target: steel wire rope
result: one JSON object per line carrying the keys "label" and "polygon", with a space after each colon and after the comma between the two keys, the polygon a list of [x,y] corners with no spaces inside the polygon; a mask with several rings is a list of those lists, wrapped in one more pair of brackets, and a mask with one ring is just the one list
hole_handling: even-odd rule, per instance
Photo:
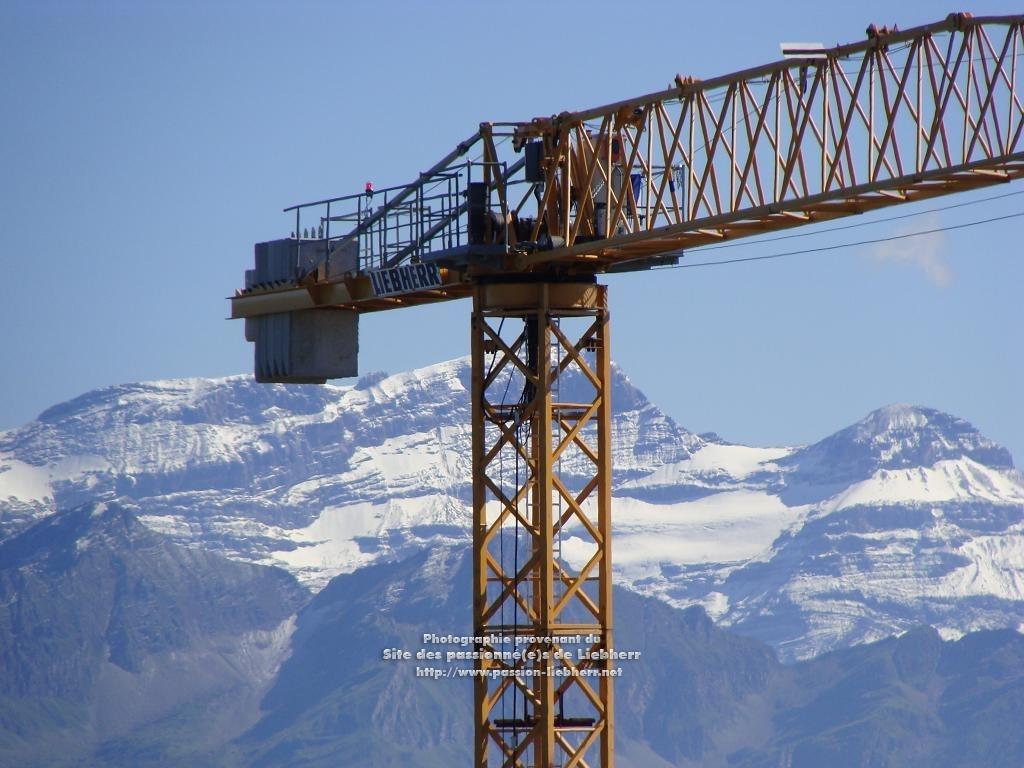
{"label": "steel wire rope", "polygon": [[828,233],[875,225],[888,222],[902,220],[941,211],[950,210],[1020,195],[1024,194],[1024,190],[1017,191],[941,206],[937,206],[903,214],[819,229],[814,231],[795,233],[761,239],[736,241],[717,245],[701,246],[692,250],[703,252],[781,241],[791,239],[819,236]]}
{"label": "steel wire rope", "polygon": [[896,235],[884,237],[778,253],[713,261],[677,264],[653,268],[649,271],[654,271],[715,266],[768,260],[803,254],[825,252],[866,245],[889,242],[948,231],[953,231],[997,222],[1016,218],[1024,216],[1024,211],[991,218]]}

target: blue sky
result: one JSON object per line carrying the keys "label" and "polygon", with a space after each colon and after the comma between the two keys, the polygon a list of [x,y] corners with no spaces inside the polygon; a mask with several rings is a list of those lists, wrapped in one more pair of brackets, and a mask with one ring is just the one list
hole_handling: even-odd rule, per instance
{"label": "blue sky", "polygon": [[[776,59],[780,40],[847,42],[861,38],[867,23],[913,25],[942,18],[953,8],[933,2],[781,3],[586,2],[78,3],[8,0],[0,8],[0,168],[0,322],[5,374],[0,381],[0,430],[29,420],[49,405],[101,385],[156,378],[222,375],[250,371],[252,353],[239,324],[226,321],[227,300],[252,259],[252,243],[288,234],[290,221],[280,210],[292,203],[360,190],[366,178],[381,187],[409,180],[485,120],[521,119],[599,104],[665,87],[677,73],[708,77]],[[1024,310],[1019,218],[888,247],[869,246],[744,265],[611,277],[614,357],[651,399],[690,428],[757,445],[816,440],[890,401],[927,404],[965,417],[1024,461]],[[468,346],[468,305],[456,304],[367,316],[362,323],[361,369],[395,371],[461,355]],[[1024,211],[1024,195],[830,235],[738,248],[721,254],[748,256],[955,224]],[[1019,190],[1001,187],[922,205],[930,207]],[[974,12],[1014,13],[1020,8],[994,0]]]}

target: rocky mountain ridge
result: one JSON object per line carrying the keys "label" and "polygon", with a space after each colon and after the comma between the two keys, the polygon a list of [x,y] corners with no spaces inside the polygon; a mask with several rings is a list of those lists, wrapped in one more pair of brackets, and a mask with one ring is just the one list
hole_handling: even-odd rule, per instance
{"label": "rocky mountain ridge", "polygon": [[[286,765],[302,768],[353,764],[441,768],[469,760],[472,687],[466,679],[418,676],[418,662],[386,661],[383,648],[417,649],[424,633],[468,634],[470,561],[465,547],[432,546],[399,561],[385,560],[335,578],[313,597],[279,569],[230,561],[148,530],[128,507],[100,503],[56,513],[0,544],[0,764],[52,768],[92,765],[157,768],[187,764],[207,768]],[[1013,768],[1024,758],[1024,743],[1018,725],[1024,712],[1024,636],[1008,630],[976,632],[945,643],[934,629],[921,627],[877,643],[837,651],[790,665],[780,664],[770,647],[716,626],[700,606],[683,609],[616,587],[616,648],[638,652],[617,678],[617,763],[626,768],[814,768],[921,768],[943,765]]]}
{"label": "rocky mountain ridge", "polygon": [[[667,417],[616,368],[613,373],[616,582],[679,607],[701,605],[721,624],[771,643],[786,659],[806,658],[831,649],[885,637],[920,624],[934,624],[948,638],[976,629],[1017,627],[1024,623],[1024,484],[1008,453],[960,418],[918,406],[887,406],[816,444],[794,448],[761,448],[730,444],[713,435],[696,436]],[[0,434],[0,535],[9,536],[36,520],[95,498],[133,505],[145,525],[184,544],[246,562],[283,567],[315,592],[333,576],[434,546],[466,543],[469,530],[469,362],[460,359],[396,375],[371,374],[352,384],[317,387],[256,385],[249,377],[155,382],[106,388],[51,408],[30,424]],[[571,560],[574,544],[570,535],[564,550]]]}
{"label": "rocky mountain ridge", "polygon": [[144,526],[130,509],[117,504],[97,503],[50,515],[0,544],[0,765],[57,764],[80,750],[137,738],[148,729],[173,763],[172,754],[218,743],[258,720],[260,699],[287,654],[296,612],[309,598],[290,575],[279,569],[232,561],[199,548],[183,547]]}

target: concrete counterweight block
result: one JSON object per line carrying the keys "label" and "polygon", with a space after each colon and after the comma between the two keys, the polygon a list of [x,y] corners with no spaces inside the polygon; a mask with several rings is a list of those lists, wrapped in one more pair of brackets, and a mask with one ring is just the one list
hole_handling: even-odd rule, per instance
{"label": "concrete counterweight block", "polygon": [[[260,383],[324,383],[327,379],[357,376],[358,334],[358,312],[333,308],[312,308],[250,317],[245,320],[245,338],[255,344],[255,378]],[[358,257],[357,243],[353,241],[328,256],[326,241],[284,239],[256,244],[254,269],[246,271],[246,288],[292,284],[315,269],[328,279],[356,270]]]}
{"label": "concrete counterweight block", "polygon": [[328,379],[352,377],[358,375],[358,313],[336,309],[309,309],[249,318],[255,349],[255,378],[260,383],[309,383],[322,384]]}

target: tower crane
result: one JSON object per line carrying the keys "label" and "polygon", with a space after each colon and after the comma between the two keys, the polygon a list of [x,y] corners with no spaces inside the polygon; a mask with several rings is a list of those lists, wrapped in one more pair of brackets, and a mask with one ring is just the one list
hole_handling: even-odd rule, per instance
{"label": "tower crane", "polygon": [[465,298],[471,298],[473,631],[479,658],[474,662],[474,766],[532,767],[614,766],[614,659],[611,552],[611,489],[612,423],[608,289],[597,276],[674,264],[689,249],[1005,182],[1024,176],[1024,108],[1017,62],[1024,53],[1024,16],[977,17],[957,12],[938,22],[905,30],[870,25],[866,38],[848,45],[803,48],[776,62],[708,80],[677,76],[669,88],[598,107],[517,122],[486,122],[409,184],[292,206],[293,236],[255,245],[255,265],[231,300],[231,317],[245,319],[246,338],[255,343],[255,375],[260,382],[313,383],[356,375],[360,314]]}

